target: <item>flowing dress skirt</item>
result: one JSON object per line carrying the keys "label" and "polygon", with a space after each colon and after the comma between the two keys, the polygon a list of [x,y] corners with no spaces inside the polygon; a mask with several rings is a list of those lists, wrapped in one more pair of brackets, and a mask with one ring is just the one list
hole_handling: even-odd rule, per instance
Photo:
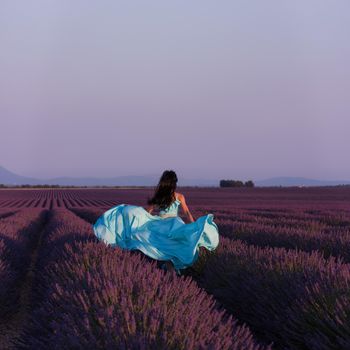
{"label": "flowing dress skirt", "polygon": [[199,247],[204,247],[210,251],[215,249],[219,243],[219,237],[218,228],[213,219],[213,214],[209,214],[199,217],[196,221],[189,223],[185,223],[179,216],[169,217],[163,217],[148,213],[143,207],[134,205],[121,204],[111,208],[102,214],[97,220],[93,226],[94,233],[98,239],[113,247],[117,246],[126,250],[139,250],[151,258],[158,260],[170,260],[176,269],[183,269],[189,267],[197,260],[199,252]]}

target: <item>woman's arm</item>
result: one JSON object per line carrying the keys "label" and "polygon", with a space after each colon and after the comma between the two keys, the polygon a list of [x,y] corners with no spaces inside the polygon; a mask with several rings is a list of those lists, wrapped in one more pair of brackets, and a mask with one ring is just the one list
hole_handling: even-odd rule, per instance
{"label": "woman's arm", "polygon": [[195,221],[189,210],[189,209],[186,203],[184,195],[180,194],[179,195],[179,200],[181,203],[182,209],[184,213],[187,217],[190,222],[194,222]]}

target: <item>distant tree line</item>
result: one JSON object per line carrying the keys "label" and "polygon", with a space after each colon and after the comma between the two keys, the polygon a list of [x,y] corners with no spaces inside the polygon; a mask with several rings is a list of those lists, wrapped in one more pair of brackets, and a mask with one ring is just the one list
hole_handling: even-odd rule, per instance
{"label": "distant tree line", "polygon": [[146,186],[126,185],[110,185],[112,186],[106,185],[98,185],[94,186],[94,185],[89,186],[85,185],[61,185],[53,184],[55,185],[46,184],[42,184],[32,185],[28,184],[16,185],[10,185],[0,184],[0,188],[130,188],[128,187],[137,188],[148,188],[151,186]]}
{"label": "distant tree line", "polygon": [[44,184],[32,185],[28,184],[16,185],[10,185],[0,184],[0,188],[52,188],[69,187],[77,187],[75,186],[66,186],[54,185]]}
{"label": "distant tree line", "polygon": [[240,180],[220,180],[220,187],[245,187],[252,188],[255,186],[253,181],[251,180],[244,182]]}
{"label": "distant tree line", "polygon": [[96,188],[118,188],[127,187],[125,186],[102,186],[100,185],[94,186],[78,185],[80,186],[72,185],[62,185],[52,184],[54,185],[46,184],[42,184],[32,185],[28,184],[16,185],[10,185],[0,184],[0,188],[87,188],[91,187]]}

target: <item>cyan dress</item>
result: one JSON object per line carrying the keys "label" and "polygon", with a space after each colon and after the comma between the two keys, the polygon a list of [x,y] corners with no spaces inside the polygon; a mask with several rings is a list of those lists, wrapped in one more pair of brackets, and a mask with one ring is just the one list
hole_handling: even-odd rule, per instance
{"label": "cyan dress", "polygon": [[199,247],[204,247],[209,250],[213,250],[218,246],[219,240],[218,228],[213,219],[213,214],[207,214],[198,218],[197,220],[191,223],[185,223],[178,215],[178,211],[180,202],[176,199],[169,207],[159,212],[159,215],[153,215],[147,212],[143,207],[139,206],[123,204],[118,205],[108,210],[99,217],[93,227],[94,232],[98,239],[113,247],[118,246],[123,249],[130,250],[139,250],[151,258],[159,260],[170,260],[176,269],[183,269],[190,266],[197,260],[199,252]]}

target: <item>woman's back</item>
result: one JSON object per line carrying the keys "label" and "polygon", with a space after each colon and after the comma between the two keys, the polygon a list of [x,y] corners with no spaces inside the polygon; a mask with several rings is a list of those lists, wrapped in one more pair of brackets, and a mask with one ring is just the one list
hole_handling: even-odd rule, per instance
{"label": "woman's back", "polygon": [[179,199],[177,197],[175,193],[175,198],[176,198],[168,207],[159,211],[159,216],[178,216],[178,210],[181,203]]}

